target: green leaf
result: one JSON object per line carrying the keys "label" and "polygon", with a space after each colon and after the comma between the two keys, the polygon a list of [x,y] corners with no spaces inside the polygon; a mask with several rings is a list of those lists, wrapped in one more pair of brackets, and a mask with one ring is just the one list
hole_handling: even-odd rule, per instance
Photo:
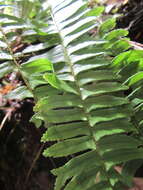
{"label": "green leaf", "polygon": [[66,106],[66,108],[70,107],[69,108],[74,106],[78,107],[82,107],[82,104],[80,98],[79,99],[76,95],[70,94],[64,94],[62,95],[57,95],[46,97],[43,98],[38,101],[35,107],[35,111],[36,109],[38,110],[45,111],[43,110],[48,109],[51,110],[49,109],[65,108]]}
{"label": "green leaf", "polygon": [[92,71],[87,71],[86,73],[82,73],[78,75],[79,83],[81,85],[95,81],[106,81],[104,80],[108,81],[108,80],[110,81],[117,78],[118,77],[111,72],[113,71],[101,70],[96,71],[90,70]]}
{"label": "green leaf", "polygon": [[102,95],[98,97],[93,97],[89,99],[86,99],[85,102],[86,107],[89,113],[92,110],[104,108],[108,108],[122,105],[130,103],[129,102],[128,100],[124,98],[120,98],[113,96],[106,95]]}
{"label": "green leaf", "polygon": [[44,85],[42,86],[36,87],[33,92],[34,92],[34,96],[35,95],[37,99],[40,99],[44,97],[51,96],[56,95],[54,94],[59,94],[59,90],[55,89],[57,88],[52,88],[52,87],[48,85]]}
{"label": "green leaf", "polygon": [[42,122],[43,118],[39,116],[41,115],[38,114],[34,114],[30,120],[30,122],[33,122],[38,129],[42,124]]}
{"label": "green leaf", "polygon": [[32,74],[32,75],[28,77],[28,80],[31,88],[33,89],[41,85],[47,84],[47,83],[43,78],[43,74]]}
{"label": "green leaf", "polygon": [[120,117],[120,119],[125,118],[129,118],[127,117],[131,116],[131,111],[129,107],[120,107],[122,108],[118,107],[120,108],[116,107],[118,108],[112,108],[106,109],[96,110],[91,112],[90,121],[91,126],[95,125],[97,123],[107,121],[111,121],[115,119],[119,119]]}
{"label": "green leaf", "polygon": [[135,148],[136,148],[141,145],[141,142],[131,137],[126,135],[122,135],[118,134],[118,135],[107,136],[100,139],[98,143],[98,145],[101,151],[105,152],[106,151],[116,150],[120,149]]}
{"label": "green leaf", "polygon": [[143,50],[130,50],[126,52],[124,52],[120,54],[116,57],[115,58],[113,61],[113,66],[120,66],[123,62],[128,63],[128,64],[132,62],[139,61],[143,58],[142,51]]}
{"label": "green leaf", "polygon": [[108,32],[113,29],[116,25],[116,19],[115,18],[111,18],[107,20],[100,25],[99,32],[101,32],[101,34],[106,34],[104,33]]}
{"label": "green leaf", "polygon": [[113,54],[118,56],[119,54],[120,53],[121,53],[126,50],[128,50],[131,46],[128,41],[124,40],[126,39],[123,39],[119,40],[113,43],[109,43],[107,47],[108,50],[109,48],[108,52],[110,49],[112,53],[113,51]]}
{"label": "green leaf", "polygon": [[143,78],[143,71],[141,71],[132,76],[128,79],[129,81],[129,86],[133,85],[138,82],[142,80]]}
{"label": "green leaf", "polygon": [[45,122],[46,120],[52,123],[56,123],[71,122],[81,120],[85,121],[87,119],[85,115],[81,112],[81,110],[77,108],[65,109],[48,110],[48,107],[47,109],[43,111],[43,114],[45,118]]}
{"label": "green leaf", "polygon": [[89,149],[91,149],[95,148],[95,146],[92,140],[88,137],[78,137],[80,138],[65,140],[62,142],[57,143],[46,149],[45,149],[43,154],[47,157],[47,156],[60,157],[65,156],[78,152]]}
{"label": "green leaf", "polygon": [[113,60],[113,66],[116,67],[121,67],[119,66],[125,62],[123,61],[127,62],[127,58],[131,55],[131,51],[127,51],[127,52],[122,53],[116,56]]}
{"label": "green leaf", "polygon": [[86,171],[82,171],[84,172],[79,175],[81,176],[73,177],[72,179],[67,185],[65,188],[65,190],[72,190],[70,189],[79,190],[83,190],[83,188],[87,189],[92,186],[95,182],[95,177],[97,174],[99,169],[97,168],[92,167],[94,168],[91,169],[87,168]]}
{"label": "green leaf", "polygon": [[82,90],[82,95],[84,100],[85,99],[90,96],[102,94],[112,92],[127,90],[129,88],[126,86],[124,86],[118,83],[114,82],[103,82],[95,85],[91,85],[86,87]]}
{"label": "green leaf", "polygon": [[120,37],[123,37],[128,35],[128,31],[123,29],[117,29],[110,32],[111,33],[106,34],[104,38],[107,40],[114,40]]}
{"label": "green leaf", "polygon": [[132,160],[139,159],[143,159],[143,152],[141,148],[131,148],[129,149],[120,149],[112,151],[107,152],[103,154],[104,159],[108,162],[112,163],[113,164],[118,164],[122,162],[126,162]]}
{"label": "green leaf", "polygon": [[[86,153],[85,153],[81,155],[77,156],[73,158],[69,161],[63,166],[59,168],[52,170],[52,172],[53,174],[58,176],[56,180],[55,189],[60,189],[65,184],[66,180],[72,177],[77,176],[86,171],[87,169],[87,164],[91,170],[93,167],[95,171],[96,169],[94,168],[98,168],[100,164],[101,161],[99,156],[95,151],[91,151]],[[63,174],[67,173],[66,174],[66,175]]]}
{"label": "green leaf", "polygon": [[64,90],[68,92],[70,92],[76,94],[78,93],[76,89],[70,86],[70,85],[63,81],[59,80],[55,74],[53,73],[51,74],[46,74],[43,76],[46,81],[54,87],[58,89]]}
{"label": "green leaf", "polygon": [[41,58],[42,59],[38,59],[34,61],[28,62],[29,63],[22,64],[21,69],[26,75],[31,75],[35,73],[39,73],[49,71],[53,71],[53,67],[51,62],[47,59]]}
{"label": "green leaf", "polygon": [[50,73],[48,74],[44,74],[43,77],[50,85],[58,89],[61,89],[60,83],[61,84],[57,77],[54,73]]}
{"label": "green leaf", "polygon": [[44,53],[34,56],[31,57],[28,62],[37,61],[35,60],[42,59],[46,59],[51,61],[53,63],[51,64],[64,62],[63,54],[61,46],[59,46],[61,45],[57,46],[48,51],[49,52]]}
{"label": "green leaf", "polygon": [[135,132],[136,130],[132,124],[130,124],[128,120],[124,119],[115,119],[117,120],[113,120],[106,122],[108,121],[101,123],[99,123],[94,126],[94,135],[96,139],[97,140],[98,140],[102,137],[110,135],[123,133],[128,132]]}
{"label": "green leaf", "polygon": [[55,126],[49,126],[51,127],[47,130],[46,134],[45,132],[42,138],[42,142],[58,140],[62,140],[68,138],[74,137],[80,135],[90,135],[90,133],[88,129],[88,123],[86,122],[79,122],[75,124],[72,123]]}
{"label": "green leaf", "polygon": [[91,8],[91,12],[90,10],[86,15],[87,16],[100,16],[103,12],[104,11],[104,7],[103,6],[99,6],[97,7],[96,7],[92,9]]}

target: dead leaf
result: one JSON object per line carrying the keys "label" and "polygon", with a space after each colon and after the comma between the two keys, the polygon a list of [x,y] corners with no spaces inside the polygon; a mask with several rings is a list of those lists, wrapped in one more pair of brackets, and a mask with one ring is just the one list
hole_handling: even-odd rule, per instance
{"label": "dead leaf", "polygon": [[8,84],[6,85],[1,88],[0,89],[0,94],[5,95],[9,93],[11,91],[16,88],[16,85],[14,84]]}

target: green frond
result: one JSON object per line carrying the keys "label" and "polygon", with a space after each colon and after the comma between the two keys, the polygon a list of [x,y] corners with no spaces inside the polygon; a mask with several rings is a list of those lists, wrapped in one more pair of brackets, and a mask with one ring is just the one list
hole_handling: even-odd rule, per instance
{"label": "green frond", "polygon": [[[44,120],[47,130],[43,135],[41,142],[54,141],[52,145],[44,150],[44,156],[49,157],[65,157],[67,156],[71,158],[66,164],[58,168],[53,169],[52,173],[57,176],[55,186],[55,190],[96,190],[116,190],[123,189],[125,185],[130,185],[131,174],[127,181],[125,181],[122,174],[117,173],[114,167],[118,164],[125,163],[134,162],[143,158],[142,143],[142,139],[136,136],[141,132],[137,125],[142,126],[143,122],[142,113],[143,98],[142,91],[142,83],[143,75],[142,71],[143,65],[143,55],[141,50],[127,50],[131,47],[127,40],[128,31],[121,29],[113,29],[116,23],[114,17],[101,24],[99,17],[105,8],[97,7],[91,10],[84,0],[50,0],[50,15],[44,16],[44,23],[37,23],[34,19],[30,21],[30,13],[28,10],[32,10],[33,3],[25,10],[26,4],[20,4],[24,7],[21,9],[26,11],[26,15],[22,18],[5,14],[0,14],[1,27],[0,40],[1,55],[0,56],[1,63],[0,68],[1,69],[0,78],[14,71],[17,74],[21,75],[24,83],[8,93],[4,98],[13,99],[22,99],[34,96],[36,103],[34,110],[35,114],[31,120],[39,127]],[[22,50],[16,50],[14,45],[18,37],[20,37],[20,41],[23,45]],[[124,92],[128,92],[130,86],[132,90],[126,98]],[[110,55],[117,55],[112,62]],[[95,36],[90,34],[91,30],[95,31]],[[132,121],[134,116],[136,120]],[[121,53],[123,51],[127,52]]]}
{"label": "green frond", "polygon": [[[128,89],[128,86],[123,84],[119,81],[121,77],[117,74],[113,73],[111,69],[109,70],[111,63],[109,55],[110,41],[116,42],[116,39],[127,35],[127,31],[121,29],[113,31],[103,36],[102,40],[98,33],[96,39],[87,33],[92,29],[99,26],[98,16],[89,16],[91,11],[82,0],[75,1],[67,0],[62,1],[51,1],[51,16],[60,39],[60,45],[51,50],[52,54],[51,60],[54,66],[55,74],[45,74],[44,78],[52,87],[45,86],[49,92],[44,91],[45,95],[41,96],[35,107],[35,111],[43,118],[48,128],[42,138],[42,142],[51,141],[56,141],[54,144],[46,149],[43,154],[47,157],[60,157],[74,155],[66,164],[59,168],[52,170],[57,177],[55,186],[55,190],[60,190],[64,187],[65,190],[78,190],[82,189],[87,190],[105,189],[112,190],[121,188],[124,182],[119,174],[112,168],[117,164],[135,159],[142,158],[143,154],[139,148],[142,143],[133,137],[125,135],[127,133],[136,132],[136,128],[131,124],[130,119],[133,113],[128,99],[124,98],[123,92]],[[107,23],[101,27],[99,33],[110,26],[114,26],[115,19],[111,23]],[[122,44],[125,50],[128,47]],[[136,151],[136,155],[131,151]],[[41,86],[38,91],[42,90]]]}
{"label": "green frond", "polygon": [[142,110],[143,106],[142,101],[143,101],[142,90],[143,78],[142,67],[143,51],[141,50],[132,49],[125,52],[121,53],[117,56],[115,58],[113,61],[112,65],[115,72],[116,74],[117,72],[123,76],[122,78],[122,82],[130,87],[130,90],[127,95],[132,104],[134,111],[134,122],[137,124],[135,124],[138,130],[138,136],[142,135],[142,125],[143,121]]}

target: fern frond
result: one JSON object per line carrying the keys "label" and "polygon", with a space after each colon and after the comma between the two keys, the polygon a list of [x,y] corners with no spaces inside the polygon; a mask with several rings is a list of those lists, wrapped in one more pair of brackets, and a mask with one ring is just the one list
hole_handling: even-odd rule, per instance
{"label": "fern frond", "polygon": [[143,100],[142,91],[143,78],[142,65],[143,51],[141,50],[137,50],[133,49],[126,52],[120,54],[113,60],[113,64],[112,64],[116,74],[118,68],[119,72],[119,73],[123,75],[124,76],[122,79],[123,83],[129,86],[130,88],[130,90],[128,94],[128,97],[132,103],[133,107],[134,107],[135,117],[134,119],[137,127],[140,134],[142,133],[142,123],[143,119],[142,114],[142,105]]}
{"label": "fern frond", "polygon": [[[118,82],[119,76],[112,73],[109,69],[111,62],[105,47],[105,44],[109,42],[96,37],[96,42],[93,37],[89,36],[88,32],[99,25],[97,17],[91,16],[87,16],[90,11],[82,0],[75,1],[71,0],[51,2],[51,15],[55,26],[60,37],[60,42],[59,51],[62,56],[62,60],[56,58],[55,70],[57,78],[52,74],[46,74],[44,77],[48,82],[57,88],[49,87],[48,97],[41,97],[35,108],[35,110],[44,120],[48,128],[47,132],[42,137],[42,142],[51,141],[58,141],[44,151],[44,156],[61,157],[75,154],[73,158],[63,166],[52,171],[57,177],[55,186],[55,190],[59,190],[64,187],[65,190],[78,190],[107,189],[113,190],[121,188],[122,185],[118,183],[121,177],[114,169],[114,165],[134,159],[143,157],[143,151],[137,148],[142,142],[126,135],[126,132],[136,131],[135,127],[130,122],[130,118],[132,114],[132,110],[127,99],[123,97],[123,91],[128,89],[128,87]],[[120,29],[118,36],[127,34]]]}
{"label": "fern frond", "polygon": [[[45,20],[45,16],[42,21],[37,20],[35,24],[34,19],[30,19],[28,15],[21,18],[16,16],[2,13],[0,15],[1,28],[0,29],[0,46],[1,50],[0,59],[1,60],[0,69],[1,69],[0,78],[7,76],[11,76],[11,73],[14,73],[15,79],[20,80],[19,76],[22,76],[23,81],[22,86],[18,87],[7,94],[4,98],[15,99],[15,98],[22,99],[29,97],[32,97],[33,92],[32,91],[38,86],[46,83],[43,78],[41,74],[42,73],[47,71],[48,64],[50,66],[48,59],[52,53],[50,51],[48,55],[44,53],[50,49],[54,47],[57,42],[59,42],[59,38],[57,38],[57,35],[51,27],[47,28],[47,24],[43,25],[41,23]],[[15,7],[19,6],[19,10],[18,16],[20,12],[25,7],[20,6],[27,6],[29,1],[24,5],[22,1],[19,5],[15,4]],[[32,3],[33,7],[37,5]],[[49,41],[45,43],[45,39]],[[47,68],[44,69],[44,64]],[[46,13],[46,19],[48,18]],[[37,14],[40,16],[40,13]],[[38,27],[41,26],[41,28]],[[23,94],[22,92],[23,89]]]}

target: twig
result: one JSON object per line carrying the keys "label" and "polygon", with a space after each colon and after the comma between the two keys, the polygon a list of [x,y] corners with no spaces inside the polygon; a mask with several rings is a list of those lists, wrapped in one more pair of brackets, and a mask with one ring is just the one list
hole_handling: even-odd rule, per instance
{"label": "twig", "polygon": [[32,171],[35,165],[35,164],[39,158],[41,154],[45,144],[42,144],[36,155],[37,156],[35,156],[30,168],[29,168],[25,181],[24,185],[25,183],[25,188],[26,186]]}
{"label": "twig", "polygon": [[13,110],[11,107],[7,112],[0,125],[0,131],[2,129],[5,123],[11,114],[11,113]]}

